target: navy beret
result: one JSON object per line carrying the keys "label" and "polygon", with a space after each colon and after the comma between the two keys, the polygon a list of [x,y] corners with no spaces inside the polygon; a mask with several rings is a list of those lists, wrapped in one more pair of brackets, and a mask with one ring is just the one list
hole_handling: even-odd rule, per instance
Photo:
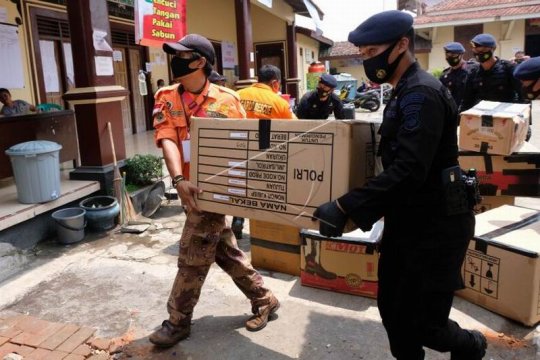
{"label": "navy beret", "polygon": [[406,34],[412,27],[414,20],[412,16],[404,12],[396,10],[389,10],[374,15],[370,17],[362,23],[354,30],[349,33],[348,40],[350,42],[356,46],[379,44],[386,44],[398,39]]}
{"label": "navy beret", "polygon": [[444,50],[448,52],[457,53],[464,53],[465,51],[465,49],[461,43],[457,42],[450,42],[444,45]]}
{"label": "navy beret", "polygon": [[482,33],[484,34],[479,34],[474,37],[471,41],[471,42],[480,46],[496,48],[496,40],[492,35],[487,33]]}
{"label": "navy beret", "polygon": [[330,75],[331,74],[323,73],[320,78],[320,82],[329,87],[334,88],[337,86],[337,81],[334,76]]}
{"label": "navy beret", "polygon": [[520,80],[536,80],[540,79],[540,57],[535,57],[524,61],[518,65],[515,69],[513,73],[514,77]]}

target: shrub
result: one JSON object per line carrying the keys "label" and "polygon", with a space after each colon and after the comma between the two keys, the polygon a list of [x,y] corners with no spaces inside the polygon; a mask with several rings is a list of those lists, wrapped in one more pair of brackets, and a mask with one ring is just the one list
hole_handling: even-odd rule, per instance
{"label": "shrub", "polygon": [[163,176],[161,157],[150,154],[142,155],[138,154],[129,159],[127,159],[124,171],[126,172],[126,183],[134,185],[143,186],[152,184]]}

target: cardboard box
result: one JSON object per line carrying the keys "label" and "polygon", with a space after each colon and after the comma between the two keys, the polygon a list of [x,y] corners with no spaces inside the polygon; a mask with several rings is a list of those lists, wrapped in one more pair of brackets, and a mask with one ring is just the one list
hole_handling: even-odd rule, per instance
{"label": "cardboard box", "polygon": [[535,197],[540,196],[540,150],[533,148],[531,150],[539,152],[517,152],[507,156],[482,154],[471,152],[460,152],[459,161],[461,168],[465,169],[476,168],[480,186],[480,193],[484,196],[497,196],[501,195],[516,196],[528,196]]}
{"label": "cardboard box", "polygon": [[530,111],[530,104],[524,104],[504,103],[487,101],[482,101],[474,107],[461,113],[459,140],[459,145],[460,149],[491,154],[508,155],[517,150],[525,141],[526,136],[529,124]]}
{"label": "cardboard box", "polygon": [[295,227],[255,220],[250,220],[251,256],[251,262],[253,266],[261,269],[270,270],[297,276],[300,276],[300,255],[301,251],[300,247],[301,243],[300,229]]}
{"label": "cardboard box", "polygon": [[540,211],[514,206],[505,205],[476,216],[476,227],[474,239],[470,243],[463,266],[463,273],[466,289],[459,291],[459,295],[474,303],[529,326],[536,324],[540,319]]}
{"label": "cardboard box", "polygon": [[192,121],[191,137],[191,180],[205,192],[197,195],[198,206],[203,210],[304,228],[318,228],[318,224],[311,220],[313,212],[319,205],[337,198],[353,187],[362,185],[367,178],[374,175],[375,159],[374,145],[378,123],[365,121],[273,120],[196,119]]}
{"label": "cardboard box", "polygon": [[[345,234],[339,238],[327,238],[322,236],[316,231],[302,230],[303,243],[301,257],[301,284],[322,289],[375,298],[378,290],[378,279],[377,275],[379,254],[377,250],[378,241],[382,235],[383,222],[376,223],[371,231],[366,233],[358,230]],[[311,252],[315,246],[315,253]]]}
{"label": "cardboard box", "polygon": [[475,207],[475,213],[482,213],[489,210],[505,205],[514,205],[515,201],[515,196],[507,196],[503,195],[501,196],[482,196],[482,200],[480,204]]}

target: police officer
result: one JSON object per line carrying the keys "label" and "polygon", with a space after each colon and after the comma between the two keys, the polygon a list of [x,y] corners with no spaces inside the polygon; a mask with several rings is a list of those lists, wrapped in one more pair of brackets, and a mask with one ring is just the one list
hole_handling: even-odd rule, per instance
{"label": "police officer", "polygon": [[316,90],[308,92],[303,96],[297,108],[296,114],[299,119],[327,119],[329,115],[333,113],[336,119],[344,119],[343,108],[343,104],[337,95],[333,93],[333,92],[337,85],[335,77],[329,74],[323,74],[320,79]]}
{"label": "police officer", "polygon": [[523,102],[520,82],[513,77],[513,73],[515,65],[508,61],[498,58],[493,54],[496,47],[496,40],[491,34],[483,33],[475,36],[471,41],[472,48],[475,58],[479,62],[479,66],[472,70],[468,78],[462,103],[460,110],[466,110],[472,107],[482,100],[502,102]]}
{"label": "police officer", "polygon": [[445,58],[450,67],[446,68],[439,79],[450,91],[458,107],[460,106],[462,99],[463,93],[468,75],[471,69],[475,64],[471,62],[466,62],[463,58],[465,51],[465,49],[461,43],[457,42],[451,42],[444,45],[445,54]]}
{"label": "police officer", "polygon": [[474,216],[461,191],[445,191],[450,184],[452,190],[462,190],[463,186],[458,177],[447,176],[458,163],[456,106],[448,90],[436,79],[421,69],[414,59],[414,40],[413,19],[409,14],[392,9],[370,17],[349,34],[348,40],[358,47],[366,74],[371,81],[381,84],[387,82],[394,87],[394,95],[384,110],[379,151],[384,171],[361,187],[350,191],[334,201],[323,204],[314,212],[314,218],[318,219],[320,232],[326,236],[341,236],[346,222],[349,218],[364,231],[368,231],[377,220],[384,217],[385,227],[380,249],[378,304],[380,314],[389,339],[392,355],[398,359],[416,360],[424,359],[424,346],[442,352],[450,352],[453,360],[477,360],[485,356],[486,339],[480,332],[461,329],[457,323],[448,319],[455,290],[462,288],[461,266],[470,240],[474,233]]}
{"label": "police officer", "polygon": [[514,73],[514,77],[521,81],[523,88],[523,92],[526,98],[531,101],[540,99],[540,57],[535,57],[524,61],[515,68]]}

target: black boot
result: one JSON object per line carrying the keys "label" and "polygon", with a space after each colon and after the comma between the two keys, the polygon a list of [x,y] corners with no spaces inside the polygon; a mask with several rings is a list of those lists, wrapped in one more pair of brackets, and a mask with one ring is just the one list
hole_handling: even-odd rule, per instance
{"label": "black boot", "polygon": [[243,235],[242,231],[243,231],[244,218],[237,217],[233,217],[233,220],[231,228],[234,234],[237,239],[242,239]]}
{"label": "black boot", "polygon": [[314,274],[322,278],[329,280],[333,280],[337,278],[337,276],[335,273],[325,270],[320,264],[315,261],[315,257],[311,255],[307,255],[306,257],[305,255],[305,263],[306,261],[305,271],[311,274]]}
{"label": "black boot", "polygon": [[452,351],[451,356],[451,360],[481,360],[485,356],[487,347],[487,341],[485,336],[480,332],[476,330],[465,330],[469,335],[471,341],[469,346],[465,349],[458,351]]}

